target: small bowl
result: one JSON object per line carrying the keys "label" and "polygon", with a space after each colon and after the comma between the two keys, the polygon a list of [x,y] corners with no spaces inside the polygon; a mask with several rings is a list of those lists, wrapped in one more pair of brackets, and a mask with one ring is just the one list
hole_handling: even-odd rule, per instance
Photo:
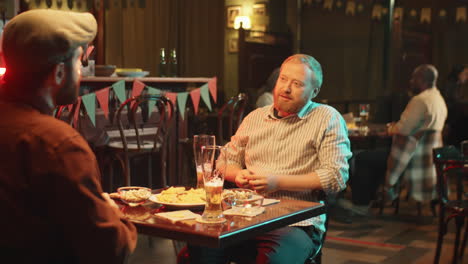
{"label": "small bowl", "polygon": [[114,73],[116,69],[116,65],[95,65],[95,76],[110,76]]}
{"label": "small bowl", "polygon": [[129,186],[127,187],[121,187],[117,190],[122,201],[129,204],[140,204],[146,202],[151,195],[151,189],[144,187],[133,186]]}

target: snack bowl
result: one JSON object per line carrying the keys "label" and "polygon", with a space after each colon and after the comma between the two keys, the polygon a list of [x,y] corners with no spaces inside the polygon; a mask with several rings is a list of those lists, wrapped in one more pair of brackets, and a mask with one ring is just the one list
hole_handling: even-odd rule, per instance
{"label": "snack bowl", "polygon": [[95,76],[110,76],[114,73],[116,69],[116,65],[95,65]]}
{"label": "snack bowl", "polygon": [[263,204],[264,196],[258,195],[255,191],[247,189],[239,188],[235,189],[226,189],[223,193],[223,198],[225,203],[234,210],[243,213],[248,213],[252,211],[258,210]]}
{"label": "snack bowl", "polygon": [[121,200],[126,203],[129,204],[140,204],[146,202],[151,195],[151,190],[150,188],[135,186],[129,186],[125,187],[121,187],[117,190]]}

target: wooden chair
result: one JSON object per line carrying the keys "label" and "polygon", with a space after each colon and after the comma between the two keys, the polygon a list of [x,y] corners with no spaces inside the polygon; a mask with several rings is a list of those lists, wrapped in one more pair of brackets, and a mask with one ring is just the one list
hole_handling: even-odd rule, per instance
{"label": "wooden chair", "polygon": [[[217,127],[218,125],[217,134],[217,141],[219,144],[223,144],[229,141],[231,137],[236,131],[243,119],[245,110],[247,103],[247,95],[241,92],[240,94],[231,98],[219,109],[217,117]],[[223,127],[227,127],[227,131],[223,131]],[[227,121],[225,117],[225,116],[227,116]]]}
{"label": "wooden chair", "polygon": [[[462,263],[462,260],[468,234],[468,221],[466,224],[464,236],[461,246],[460,245],[461,233],[464,223],[468,218],[468,190],[464,189],[468,176],[468,157],[463,157],[458,150],[453,146],[438,148],[433,149],[433,159],[436,166],[437,176],[437,187],[439,203],[439,225],[437,245],[434,261],[435,264],[439,263],[440,255],[444,236],[447,232],[447,227],[450,220],[455,219],[456,229],[456,233],[452,263]],[[449,177],[455,177],[455,181],[456,190],[455,197],[449,194],[449,187],[448,183]]]}
{"label": "wooden chair", "polygon": [[[121,166],[123,173],[123,185],[132,185],[131,176],[131,170],[130,161],[138,157],[143,157],[147,158],[148,170],[147,186],[153,189],[153,177],[152,173],[153,159],[157,154],[159,158],[161,170],[160,179],[160,185],[165,188],[167,181],[166,173],[167,155],[167,144],[171,129],[171,120],[175,112],[172,104],[170,100],[164,96],[158,95],[141,95],[141,96],[129,98],[123,103],[120,106],[115,113],[113,123],[117,125],[120,137],[119,141],[110,142],[107,147],[111,162],[117,160]],[[154,101],[157,112],[153,113],[152,122],[149,121],[151,113],[147,114],[147,102]],[[113,179],[112,163],[111,166],[111,177]]]}

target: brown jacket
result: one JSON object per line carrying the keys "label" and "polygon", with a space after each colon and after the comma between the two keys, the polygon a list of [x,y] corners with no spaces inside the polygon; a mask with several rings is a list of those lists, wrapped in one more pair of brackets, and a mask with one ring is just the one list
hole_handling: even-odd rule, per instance
{"label": "brown jacket", "polygon": [[121,263],[128,254],[135,249],[136,241],[136,229],[131,223],[121,218],[120,212],[107,204],[101,196],[102,190],[99,180],[99,171],[95,156],[82,136],[67,124],[50,116],[42,114],[29,106],[10,103],[0,102],[0,248],[0,260],[11,259],[15,263]]}

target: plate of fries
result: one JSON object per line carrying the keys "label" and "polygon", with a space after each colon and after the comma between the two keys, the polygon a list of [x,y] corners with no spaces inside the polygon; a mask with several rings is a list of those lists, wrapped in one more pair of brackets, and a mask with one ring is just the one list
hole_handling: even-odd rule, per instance
{"label": "plate of fries", "polygon": [[198,189],[182,187],[171,187],[165,190],[164,190],[157,194],[150,196],[149,200],[153,202],[171,207],[182,208],[203,207],[205,204],[206,194],[204,189]]}

